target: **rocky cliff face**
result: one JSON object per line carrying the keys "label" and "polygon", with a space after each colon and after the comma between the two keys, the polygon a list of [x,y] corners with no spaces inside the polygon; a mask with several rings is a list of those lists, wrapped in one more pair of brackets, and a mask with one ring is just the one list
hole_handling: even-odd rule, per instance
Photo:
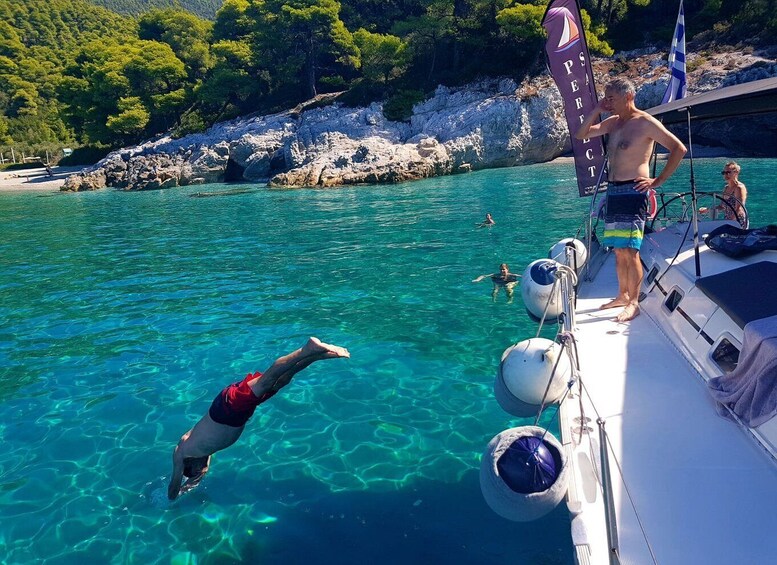
{"label": "rocky cliff face", "polygon": [[[268,183],[273,186],[312,186],[325,187],[364,183],[390,183],[487,168],[521,165],[552,160],[569,150],[569,140],[559,93],[547,75],[520,85],[509,79],[486,81],[460,88],[438,87],[433,97],[415,107],[409,124],[385,119],[380,103],[364,108],[350,108],[334,103],[329,106],[220,123],[205,132],[176,139],[165,136],[112,153],[87,171],[69,177],[62,190],[93,190],[108,186],[132,190],[156,189],[221,181],[250,181]],[[691,93],[777,75],[777,65],[773,59],[739,53],[719,55],[705,61],[688,79]],[[638,84],[637,106],[644,108],[659,104],[668,80],[665,63],[657,54],[631,53],[594,64],[597,84],[604,84],[609,74],[626,74]]]}

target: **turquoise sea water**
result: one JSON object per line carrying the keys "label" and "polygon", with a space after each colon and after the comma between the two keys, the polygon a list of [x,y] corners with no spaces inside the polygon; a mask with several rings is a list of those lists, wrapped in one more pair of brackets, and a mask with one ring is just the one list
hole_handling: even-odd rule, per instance
{"label": "turquoise sea water", "polygon": [[[537,328],[524,312],[519,293],[510,305],[502,294],[492,303],[489,282],[471,283],[477,275],[494,272],[504,260],[515,273],[579,227],[589,200],[565,196],[575,191],[571,164],[548,164],[434,179],[401,185],[320,190],[271,190],[243,185],[247,193],[205,198],[190,195],[235,188],[217,185],[141,193],[106,191],[82,194],[0,193],[0,445],[0,544],[3,563],[516,563],[565,564],[573,562],[567,514],[563,506],[537,522],[517,525],[494,515],[482,500],[478,483],[479,457],[489,440],[502,429],[531,422],[504,415],[493,398],[492,386],[500,355],[511,343],[533,336]],[[316,363],[257,411],[239,442],[214,457],[211,471],[198,489],[169,505],[164,494],[172,450],[179,437],[201,417],[220,388],[252,371],[266,369],[275,357],[301,345],[310,334],[350,349],[353,358]],[[777,220],[776,160],[742,160],[753,226]],[[696,161],[698,189],[720,189],[723,158]],[[686,162],[666,190],[687,190]],[[498,224],[488,230],[473,227],[491,211]]]}

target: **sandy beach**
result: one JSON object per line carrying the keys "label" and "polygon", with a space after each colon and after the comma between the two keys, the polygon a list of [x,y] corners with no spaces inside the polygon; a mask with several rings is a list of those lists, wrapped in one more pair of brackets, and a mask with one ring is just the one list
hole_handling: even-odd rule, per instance
{"label": "sandy beach", "polygon": [[58,191],[68,176],[83,169],[84,168],[79,166],[71,167],[62,167],[56,166],[51,168],[53,173],[50,177],[45,168],[41,168],[27,169],[15,171],[0,171],[0,192],[15,191]]}

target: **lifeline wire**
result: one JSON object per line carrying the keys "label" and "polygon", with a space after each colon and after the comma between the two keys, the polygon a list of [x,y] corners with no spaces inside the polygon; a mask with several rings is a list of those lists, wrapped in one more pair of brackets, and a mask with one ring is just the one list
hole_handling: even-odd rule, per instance
{"label": "lifeline wire", "polygon": [[[574,369],[579,369],[577,355],[577,347],[574,338],[567,332],[560,332],[557,336],[562,340],[564,348],[568,355],[572,356],[568,349],[568,342],[570,338],[575,348],[575,363],[571,364],[573,368],[573,374],[567,385],[567,389],[557,405],[554,417],[558,415],[561,405],[569,394],[576,380],[580,383],[580,387],[585,393],[599,420],[603,420],[596,407],[582,380]],[[604,430],[604,436],[607,442],[607,446],[616,464],[623,486],[633,510],[654,565],[659,565],[646,533],[644,526],[625,479],[622,468],[609,439],[609,435]],[[543,411],[547,394],[562,355],[558,355],[542,400],[542,404],[535,419],[535,427]],[[536,459],[540,445],[549,431],[546,428],[532,454]],[[584,422],[582,418],[584,412],[582,408],[582,395],[580,395],[581,417],[581,426],[580,435],[582,439],[582,429]],[[541,330],[550,302],[549,297],[540,325]],[[560,278],[556,278],[553,289],[560,282]],[[601,479],[597,473],[598,482],[601,486]]]}
{"label": "lifeline wire", "polygon": [[[610,441],[609,435],[605,431],[604,435],[607,441],[608,447],[610,451],[618,469],[624,489],[634,512],[635,517],[638,523],[644,539],[654,564],[658,563],[646,533],[644,526],[625,479],[622,468]],[[581,379],[580,381],[583,389],[596,414],[598,419],[604,421],[597,409],[590,394]]]}
{"label": "lifeline wire", "polygon": [[[566,398],[569,394],[576,380],[578,380],[576,375],[573,369],[573,374],[567,384],[567,388],[564,394],[558,402],[556,406],[556,411],[553,417],[557,417],[560,407]],[[541,408],[535,421],[535,425],[536,425],[542,412],[544,408]],[[541,437],[540,436],[540,441],[542,441],[549,430],[545,429]],[[565,332],[562,337],[565,341],[569,337]],[[558,359],[560,359],[561,355],[558,356],[556,367],[558,364]],[[555,366],[553,371],[555,374]],[[540,448],[538,444],[537,449]],[[544,404],[544,398],[543,401]]]}
{"label": "lifeline wire", "polygon": [[690,221],[676,252],[670,263],[661,275],[660,275],[653,281],[653,285],[651,287],[648,291],[648,294],[650,294],[658,284],[663,277],[673,266],[678,257],[687,238],[691,225]]}

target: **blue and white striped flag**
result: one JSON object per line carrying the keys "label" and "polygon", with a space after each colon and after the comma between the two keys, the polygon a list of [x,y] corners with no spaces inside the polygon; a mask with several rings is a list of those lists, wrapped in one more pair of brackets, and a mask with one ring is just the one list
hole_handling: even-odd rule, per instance
{"label": "blue and white striped flag", "polygon": [[670,81],[662,101],[663,104],[684,98],[687,90],[686,77],[686,55],[685,32],[684,13],[682,0],[681,0],[678,17],[668,60],[668,66],[671,73]]}

